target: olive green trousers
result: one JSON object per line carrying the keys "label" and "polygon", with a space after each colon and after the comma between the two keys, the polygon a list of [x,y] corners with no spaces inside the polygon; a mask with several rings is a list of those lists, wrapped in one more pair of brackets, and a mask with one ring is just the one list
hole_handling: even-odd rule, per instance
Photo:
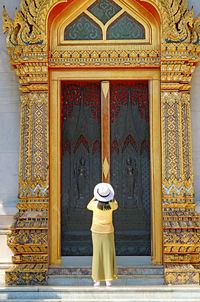
{"label": "olive green trousers", "polygon": [[103,234],[97,233],[92,232],[93,250],[92,271],[92,277],[94,281],[108,281],[117,280],[116,255],[115,257],[114,233]]}

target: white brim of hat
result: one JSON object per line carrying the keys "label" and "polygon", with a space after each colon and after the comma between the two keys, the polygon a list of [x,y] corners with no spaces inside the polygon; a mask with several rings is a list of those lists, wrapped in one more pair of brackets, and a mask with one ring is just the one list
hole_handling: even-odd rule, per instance
{"label": "white brim of hat", "polygon": [[107,202],[111,200],[113,200],[114,196],[114,190],[112,186],[110,184],[106,183],[108,185],[110,192],[110,194],[109,195],[104,197],[104,196],[99,195],[98,190],[99,187],[103,184],[105,183],[100,183],[96,185],[94,189],[94,197],[99,201],[103,202]]}

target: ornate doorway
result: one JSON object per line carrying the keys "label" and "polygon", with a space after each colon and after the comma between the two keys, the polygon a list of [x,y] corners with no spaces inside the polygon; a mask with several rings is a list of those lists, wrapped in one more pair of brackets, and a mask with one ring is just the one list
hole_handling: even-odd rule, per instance
{"label": "ornate doorway", "polygon": [[[193,12],[187,10],[187,1],[177,0],[164,1],[156,0],[139,1],[135,0],[105,0],[77,0],[67,1],[61,0],[29,1],[21,0],[20,11],[16,11],[14,21],[9,16],[4,8],[3,13],[3,22],[4,32],[8,31],[7,42],[11,63],[17,72],[21,86],[21,119],[18,206],[19,212],[12,230],[8,237],[8,244],[14,253],[13,261],[16,265],[5,274],[8,284],[31,285],[47,283],[48,264],[57,265],[61,264],[61,181],[60,82],[72,80],[139,80],[149,80],[150,126],[151,203],[152,249],[152,264],[159,264],[164,262],[166,283],[172,284],[191,283],[199,284],[199,236],[198,215],[195,211],[193,179],[190,104],[191,77],[199,60],[200,47],[199,16],[193,19]],[[102,6],[97,4],[109,1],[112,12],[108,17],[102,12]],[[104,172],[110,167],[107,149],[102,155]],[[84,27],[78,25],[84,25],[88,32],[77,30]],[[127,19],[128,23],[131,26],[122,26]]]}
{"label": "ornate doorway", "polygon": [[62,82],[61,91],[62,95],[61,108],[62,140],[62,215],[61,219],[62,223],[62,256],[73,255],[91,255],[92,251],[91,238],[89,229],[91,221],[91,214],[86,208],[87,204],[91,198],[95,184],[101,181],[101,118],[100,114],[101,98],[101,89],[100,82],[87,82]]}
{"label": "ornate doorway", "polygon": [[149,108],[148,85],[148,81],[116,81],[111,83],[111,94],[110,98],[111,102],[110,109],[111,107],[111,183],[114,187],[116,194],[116,198],[119,202],[119,210],[115,213],[114,217],[116,236],[116,249],[118,255],[136,255],[140,256],[145,255],[151,255],[151,234],[150,230],[151,212],[150,175],[150,144],[149,121]]}
{"label": "ornate doorway", "polygon": [[[91,215],[86,208],[87,203],[92,197],[94,185],[99,182],[110,180],[116,192],[116,197],[119,202],[119,209],[115,215],[116,243],[116,249],[117,255],[151,255],[150,212],[151,203],[150,188],[150,148],[149,115],[148,81],[134,81],[86,82],[67,82],[61,81],[61,112],[62,152],[62,220],[62,255],[92,255],[92,248],[90,231]],[[110,91],[105,98],[101,97],[105,84]],[[111,170],[104,165],[105,160],[110,162]],[[110,124],[105,124],[106,119]]]}
{"label": "ornate doorway", "polygon": [[[112,162],[114,158],[110,147],[112,143],[112,121],[110,124],[110,112],[111,108],[110,99],[111,88],[113,81],[148,81],[149,89],[148,93],[150,117],[149,122],[150,141],[148,155],[150,159],[151,198],[147,198],[151,204],[151,214],[146,212],[138,205],[142,203],[138,196],[142,196],[138,183],[133,191],[136,196],[130,199],[127,204],[135,203],[135,210],[142,210],[138,216],[143,216],[143,221],[148,220],[148,224],[143,223],[142,229],[143,235],[147,231],[146,239],[141,239],[148,242],[143,248],[140,240],[133,245],[141,246],[141,250],[137,252],[129,249],[118,254],[124,254],[151,254],[153,264],[162,264],[162,225],[161,202],[161,159],[160,80],[159,54],[160,40],[160,19],[155,9],[149,10],[149,6],[142,5],[136,1],[127,3],[120,1],[84,1],[82,6],[79,1],[75,0],[65,7],[64,3],[60,14],[55,8],[50,17],[49,29],[50,45],[49,43],[51,65],[49,69],[50,81],[49,101],[50,107],[50,210],[50,221],[53,217],[53,224],[50,224],[50,248],[49,252],[51,265],[61,264],[62,247],[61,216],[62,209],[61,194],[61,172],[62,168],[61,147],[62,135],[60,125],[61,112],[60,114],[61,81],[101,81],[101,158],[102,174],[101,179],[108,182],[116,181],[114,174],[112,176]],[[133,158],[127,158],[125,163],[133,175],[127,178],[130,184],[134,177],[133,173],[135,162],[137,171],[142,156],[138,156],[137,160]],[[107,2],[112,9],[113,13],[105,18],[102,14],[102,2]],[[129,138],[135,135],[127,134],[124,139]],[[124,153],[129,152],[130,144]],[[150,220],[151,222],[151,241],[150,238]],[[137,146],[138,153],[142,147]],[[79,30],[87,26],[85,31]],[[138,178],[143,177],[138,172]],[[123,24],[129,24],[128,28]],[[121,152],[120,158],[124,157]],[[144,218],[147,213],[148,219]],[[122,243],[125,247],[127,242]]]}

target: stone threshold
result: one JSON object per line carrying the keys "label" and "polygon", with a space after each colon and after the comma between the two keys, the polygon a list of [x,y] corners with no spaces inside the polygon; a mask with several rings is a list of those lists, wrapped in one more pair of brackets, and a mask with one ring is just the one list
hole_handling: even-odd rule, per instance
{"label": "stone threshold", "polygon": [[36,286],[26,287],[0,287],[0,301],[2,302],[11,300],[12,302],[25,301],[31,302],[32,301],[46,301],[85,302],[98,302],[102,301],[106,302],[110,301],[115,302],[200,302],[200,287],[195,285],[193,286],[165,286],[115,286],[108,288],[104,286],[97,288],[85,286],[79,287],[75,286],[71,287],[63,286],[46,286],[40,287]]}
{"label": "stone threshold", "polygon": [[159,286],[155,285],[150,286],[146,285],[140,286],[113,286],[109,287],[103,286],[103,285],[99,287],[87,286],[51,286],[47,285],[41,286],[36,285],[28,286],[0,286],[0,293],[5,292],[55,292],[53,291],[67,292],[74,291],[75,289],[79,292],[83,291],[81,290],[88,291],[101,291],[108,290],[112,292],[112,291],[119,290],[123,292],[127,292],[132,291],[138,292],[142,291],[149,292],[154,292],[158,291],[163,292],[172,292],[170,293],[177,292],[185,292],[192,291],[196,292],[200,294],[200,286],[195,284],[193,285],[181,284],[183,285],[163,285]]}
{"label": "stone threshold", "polygon": [[[116,256],[117,266],[148,266],[152,265],[151,262],[151,256]],[[65,256],[61,258],[62,267],[63,266],[91,266],[92,264],[92,256]]]}

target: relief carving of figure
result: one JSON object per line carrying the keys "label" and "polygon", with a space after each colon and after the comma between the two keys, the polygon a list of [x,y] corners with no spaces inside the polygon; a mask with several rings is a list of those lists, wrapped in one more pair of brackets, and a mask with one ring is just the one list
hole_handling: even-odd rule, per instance
{"label": "relief carving of figure", "polygon": [[78,194],[78,199],[76,207],[83,207],[85,206],[84,202],[86,190],[87,180],[87,173],[86,160],[83,158],[81,158],[79,162],[78,167],[76,173],[77,188]]}
{"label": "relief carving of figure", "polygon": [[127,195],[128,199],[132,199],[133,201],[135,190],[135,185],[137,177],[137,174],[136,163],[135,159],[134,161],[130,158],[129,157],[126,161],[126,170],[125,175],[126,173],[127,190]]}

